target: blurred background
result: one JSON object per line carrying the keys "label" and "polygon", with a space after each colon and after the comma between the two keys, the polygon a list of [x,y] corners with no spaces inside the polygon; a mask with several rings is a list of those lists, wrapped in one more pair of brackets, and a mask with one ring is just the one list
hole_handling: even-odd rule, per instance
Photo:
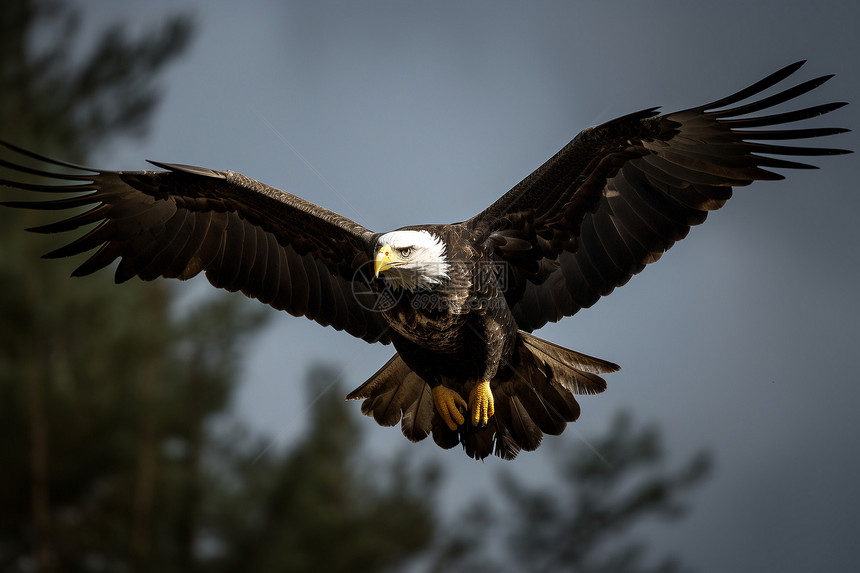
{"label": "blurred background", "polygon": [[[860,287],[857,155],[815,160],[822,170],[786,173],[787,181],[758,183],[745,189],[655,265],[590,309],[538,332],[543,338],[622,364],[603,395],[581,397],[581,420],[512,462],[470,460],[458,449],[443,452],[429,440],[411,445],[396,428],[381,428],[342,397],[378,369],[394,352],[210,288],[204,279],[113,285],[111,273],[70,280],[76,262],[38,259],[64,240],[22,232],[51,218],[43,213],[0,212],[0,571],[770,571],[853,571],[860,520],[856,355]],[[850,106],[806,125],[858,128],[860,6],[847,2],[425,2],[291,2],[6,0],[0,4],[0,138],[52,156],[109,169],[143,169],[148,158],[238,171],[341,213],[374,230],[466,219],[490,204],[587,126],[656,104],[671,112],[725,96],[798,59],[808,59],[797,81],[835,72],[836,77],[797,105],[849,100]],[[860,150],[855,132],[822,144]]]}

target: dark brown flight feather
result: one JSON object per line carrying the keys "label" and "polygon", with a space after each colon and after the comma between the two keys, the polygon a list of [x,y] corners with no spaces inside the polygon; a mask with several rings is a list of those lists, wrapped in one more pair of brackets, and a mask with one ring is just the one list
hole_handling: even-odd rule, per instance
{"label": "dark brown flight feather", "polygon": [[829,136],[849,131],[843,128],[771,129],[777,126],[810,118],[841,108],[845,102],[829,103],[771,115],[747,118],[739,117],[772,107],[807,93],[833,77],[824,75],[747,104],[740,103],[776,85],[798,70],[804,62],[797,62],[730,96],[695,108],[660,116],[654,107],[582,131],[574,140],[488,208],[465,224],[485,231],[498,257],[509,264],[507,299],[520,328],[528,332],[592,305],[656,260],[677,241],[685,238],[691,226],[704,222],[708,211],[718,209],[731,197],[732,187],[747,185],[756,180],[776,180],[785,177],[766,168],[816,168],[811,165],[774,157],[770,155],[817,156],[849,153],[842,149],[773,144],[769,142]]}
{"label": "dark brown flight feather", "polygon": [[[390,342],[381,316],[358,303],[355,294],[369,293],[368,276],[356,274],[369,258],[374,234],[345,217],[237,173],[182,165],[151,162],[167,171],[116,172],[93,169],[47,158],[8,143],[0,143],[7,151],[20,157],[20,161],[0,160],[0,166],[9,170],[46,179],[51,183],[33,183],[0,178],[0,184],[50,195],[72,193],[77,195],[44,201],[6,201],[5,206],[42,210],[60,210],[91,206],[88,210],[56,222],[29,229],[39,234],[71,231],[96,223],[84,235],[44,256],[51,259],[95,251],[74,271],[73,276],[89,275],[121,258],[114,275],[118,283],[136,276],[149,281],[161,276],[186,280],[202,272],[214,286],[243,293],[290,314],[307,317],[371,342]],[[61,172],[28,166],[26,160],[36,160]]]}

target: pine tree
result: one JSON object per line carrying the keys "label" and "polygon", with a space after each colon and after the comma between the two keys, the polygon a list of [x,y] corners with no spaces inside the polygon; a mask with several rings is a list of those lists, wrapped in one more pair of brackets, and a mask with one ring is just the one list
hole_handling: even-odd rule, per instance
{"label": "pine tree", "polygon": [[[591,447],[559,454],[554,486],[537,488],[520,484],[509,472],[500,474],[502,508],[478,504],[470,509],[465,521],[470,527],[454,529],[436,559],[435,571],[501,572],[506,571],[601,573],[675,573],[683,570],[680,560],[668,555],[655,563],[645,544],[631,539],[630,533],[634,526],[650,518],[679,519],[687,508],[682,498],[687,490],[701,483],[711,470],[710,456],[704,452],[695,453],[680,469],[670,471],[663,467],[662,439],[655,425],[636,428],[628,414],[618,414],[608,434],[590,441]],[[487,540],[503,539],[502,561],[490,555]]]}
{"label": "pine tree", "polygon": [[306,432],[285,455],[259,455],[260,447],[231,448],[238,463],[230,464],[239,475],[229,477],[238,487],[220,489],[221,498],[212,503],[211,530],[216,532],[224,554],[214,562],[218,570],[266,573],[270,571],[351,573],[395,570],[429,547],[434,538],[437,519],[433,504],[439,472],[431,465],[410,470],[409,455],[399,456],[391,463],[381,463],[368,456],[363,444],[361,429],[363,422],[344,400],[339,372],[328,365],[312,368],[307,380],[308,395],[315,397],[309,408],[310,422]]}
{"label": "pine tree", "polygon": [[[170,317],[170,291],[164,284],[132,284],[116,290],[107,274],[75,282],[69,280],[72,262],[45,262],[38,259],[51,240],[25,235],[20,228],[34,224],[38,214],[3,211],[0,215],[0,418],[7,446],[2,449],[0,540],[0,569],[79,570],[121,562],[130,551],[141,564],[148,553],[154,486],[160,474],[154,463],[166,431],[163,394],[177,391],[183,375],[174,368],[167,348],[179,335]],[[57,3],[8,0],[0,4],[0,121],[5,139],[83,162],[92,149],[119,135],[139,135],[157,99],[152,79],[163,65],[181,52],[190,37],[190,23],[180,16],[140,40],[127,40],[119,27],[103,32],[93,52],[76,66],[67,59],[75,36],[76,13]],[[52,43],[34,53],[34,35],[51,30]]]}

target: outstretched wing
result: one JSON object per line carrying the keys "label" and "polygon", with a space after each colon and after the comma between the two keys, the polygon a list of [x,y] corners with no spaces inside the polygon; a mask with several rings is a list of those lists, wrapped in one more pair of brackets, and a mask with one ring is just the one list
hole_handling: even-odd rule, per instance
{"label": "outstretched wing", "polygon": [[776,180],[784,177],[764,168],[815,168],[802,163],[776,158],[770,155],[813,156],[849,153],[840,149],[776,145],[774,141],[824,137],[849,130],[837,128],[771,129],[776,126],[824,114],[846,105],[840,102],[756,117],[741,117],[784,103],[821,85],[832,76],[817,78],[747,104],[739,104],[784,80],[805,62],[797,62],[726,98],[699,107],[659,116],[656,108],[640,111],[585,130],[548,161],[479,215],[467,222],[490,240],[497,258],[507,264],[506,297],[520,328],[528,332],[588,307],[631,278],[687,234],[691,226],[704,222],[708,211],[720,208],[730,197],[734,186],[747,185],[756,180]]}
{"label": "outstretched wing", "polygon": [[[323,325],[329,325],[370,342],[389,342],[385,321],[373,310],[368,261],[373,233],[349,219],[304,200],[231,171],[224,172],[182,165],[153,163],[167,171],[114,172],[98,170],[50,159],[7,143],[0,143],[12,160],[0,157],[0,164],[14,179],[0,179],[0,184],[38,193],[75,195],[43,201],[6,201],[5,206],[44,210],[77,210],[67,219],[28,230],[40,233],[69,231],[96,223],[95,227],[72,242],[44,256],[58,258],[96,250],[72,275],[88,275],[121,258],[114,275],[118,283],[137,275],[145,281],[161,277],[188,279],[203,271],[213,286],[243,293],[296,316],[305,316]],[[48,183],[21,182],[15,173],[49,179]]]}

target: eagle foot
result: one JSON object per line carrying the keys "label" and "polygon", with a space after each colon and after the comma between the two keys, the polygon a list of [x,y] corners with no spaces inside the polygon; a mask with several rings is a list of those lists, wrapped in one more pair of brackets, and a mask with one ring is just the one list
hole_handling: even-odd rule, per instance
{"label": "eagle foot", "polygon": [[439,385],[431,389],[436,410],[446,424],[452,431],[456,430],[458,426],[464,423],[465,419],[459,408],[467,408],[466,401],[455,391],[441,385]]}
{"label": "eagle foot", "polygon": [[469,409],[471,413],[473,426],[486,426],[490,418],[494,413],[494,399],[490,387],[490,382],[487,380],[483,380],[474,386],[469,395]]}

